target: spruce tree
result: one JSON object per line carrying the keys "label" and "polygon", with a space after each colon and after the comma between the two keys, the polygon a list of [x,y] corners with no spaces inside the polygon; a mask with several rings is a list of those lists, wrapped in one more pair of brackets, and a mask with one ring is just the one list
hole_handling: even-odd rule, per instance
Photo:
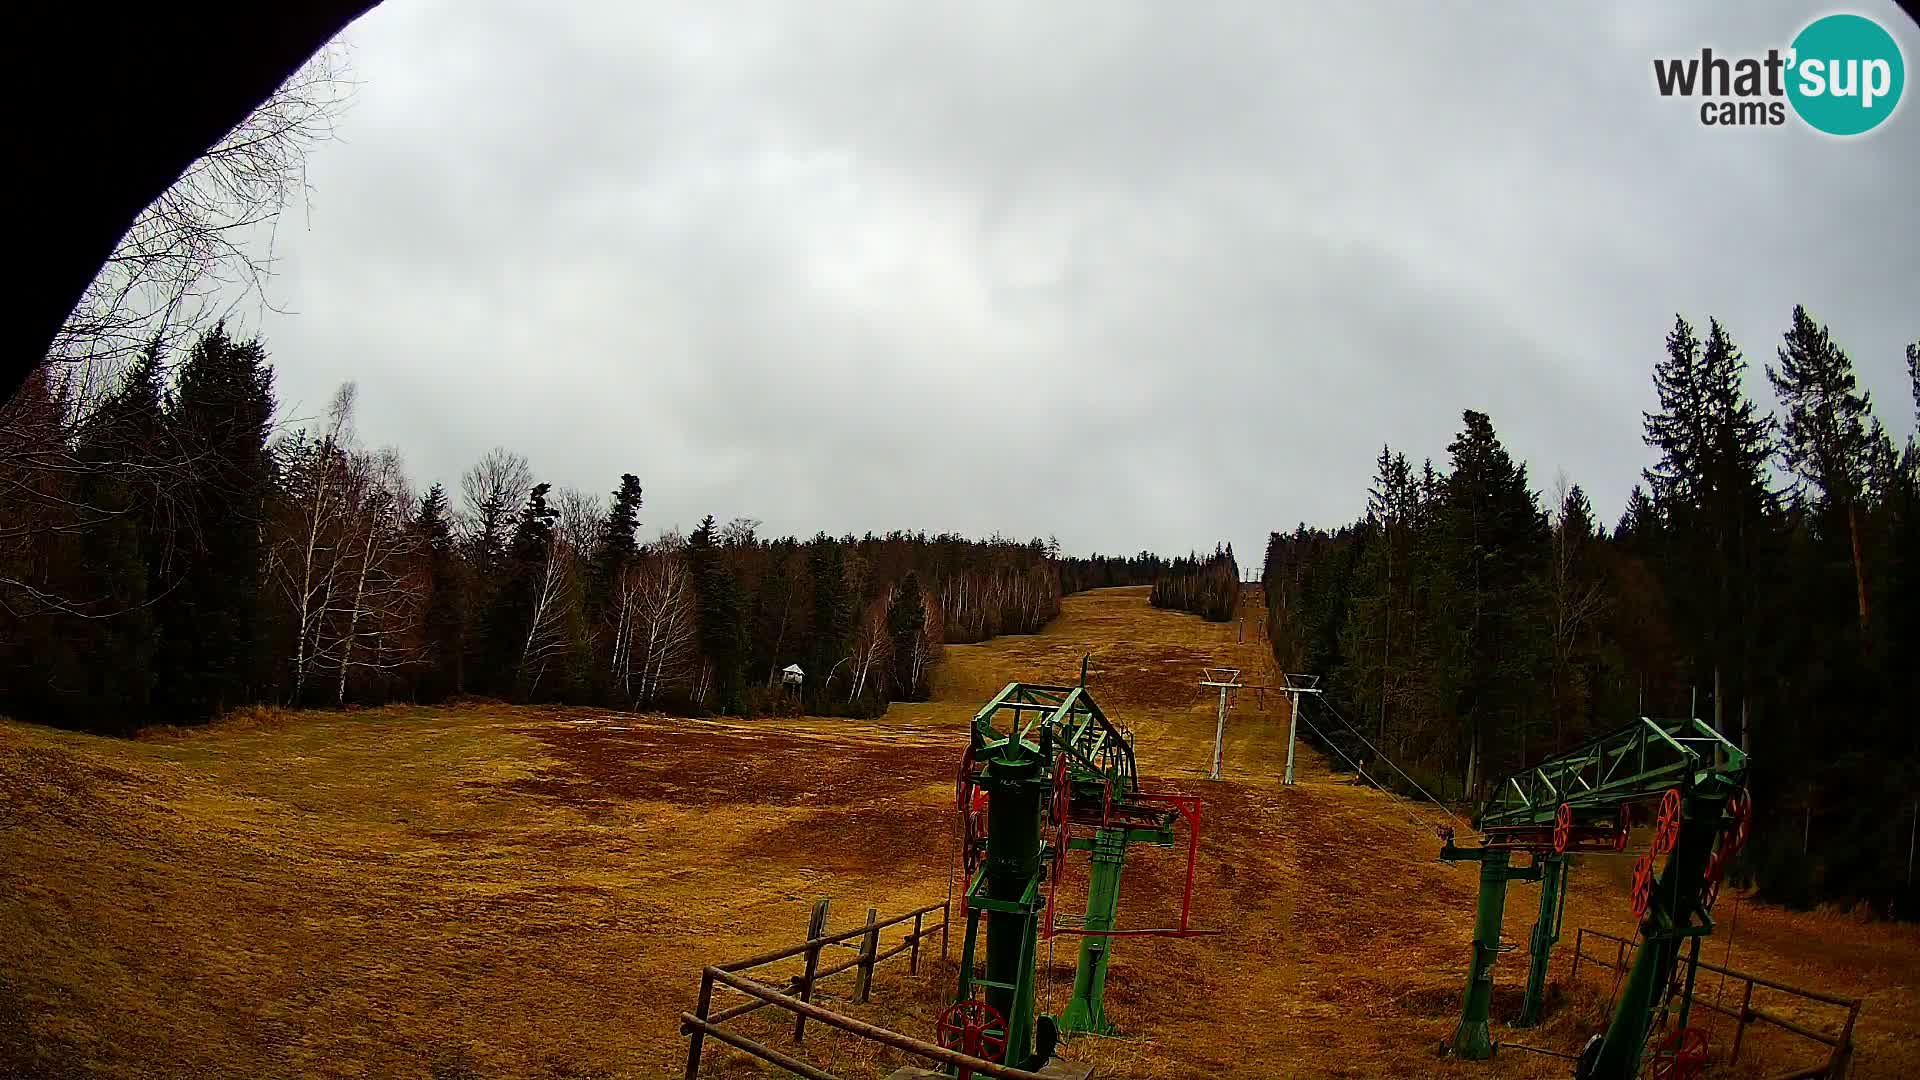
{"label": "spruce tree", "polygon": [[1667,340],[1667,354],[1653,373],[1661,411],[1645,415],[1646,443],[1660,453],[1660,461],[1645,473],[1667,535],[1661,570],[1686,638],[1698,643],[1697,662],[1711,681],[1710,698],[1718,731],[1728,732],[1727,700],[1745,693],[1746,674],[1756,667],[1753,617],[1758,608],[1758,571],[1766,546],[1764,532],[1772,498],[1765,479],[1765,463],[1771,452],[1771,423],[1746,396],[1743,383],[1745,362],[1718,320],[1712,320],[1707,341],[1702,344],[1682,317]]}
{"label": "spruce tree", "polygon": [[1801,482],[1817,491],[1816,508],[1826,523],[1825,533],[1831,537],[1844,533],[1852,566],[1858,617],[1862,634],[1868,630],[1869,604],[1859,503],[1870,466],[1871,393],[1859,391],[1851,360],[1831,339],[1827,327],[1815,323],[1803,306],[1796,306],[1778,354],[1779,367],[1767,366],[1766,373],[1785,412],[1781,427],[1780,452],[1785,465]]}
{"label": "spruce tree", "polygon": [[740,713],[743,705],[742,667],[745,660],[746,636],[739,584],[726,564],[713,517],[709,514],[689,539],[689,557],[699,603],[698,616],[700,650],[711,667],[715,708],[723,714]]}
{"label": "spruce tree", "polygon": [[551,555],[558,511],[546,502],[551,484],[535,484],[521,510],[501,564],[501,576],[485,621],[482,671],[473,673],[478,686],[503,695],[521,695],[527,690],[522,680],[521,660],[535,616],[545,563]]}
{"label": "spruce tree", "polygon": [[423,622],[425,649],[419,695],[427,701],[437,701],[464,690],[465,631],[467,626],[466,591],[455,542],[447,497],[443,486],[435,482],[422,500],[415,525],[426,551],[429,598]]}
{"label": "spruce tree", "polygon": [[777,682],[779,668],[797,654],[795,629],[798,621],[798,579],[794,572],[794,564],[798,561],[797,546],[790,538],[771,545],[768,550],[766,567],[756,589],[751,641],[750,669],[756,678],[762,678],[770,686]]}
{"label": "spruce tree", "polygon": [[1544,659],[1542,643],[1535,632],[1540,604],[1541,575],[1547,554],[1547,524],[1528,485],[1525,466],[1512,460],[1485,414],[1467,409],[1463,414],[1464,428],[1448,447],[1452,465],[1440,510],[1453,626],[1455,710],[1464,731],[1467,788],[1528,758],[1527,738],[1539,709],[1537,686]]}
{"label": "spruce tree", "polygon": [[830,707],[829,685],[842,661],[849,655],[856,608],[847,580],[845,550],[841,543],[821,533],[810,542],[807,563],[812,599],[803,666],[807,673],[807,694],[815,711],[823,711]]}
{"label": "spruce tree", "polygon": [[182,478],[178,522],[167,540],[180,562],[155,610],[161,633],[155,698],[184,721],[204,720],[224,708],[251,701],[257,666],[256,637],[262,606],[260,592],[264,551],[260,530],[273,475],[266,443],[273,410],[272,371],[259,340],[235,341],[219,324],[196,343],[182,367],[166,412],[166,424]]}
{"label": "spruce tree", "polygon": [[615,667],[614,650],[623,644],[619,639],[625,613],[620,608],[619,587],[623,575],[638,555],[638,514],[642,504],[642,489],[636,475],[622,474],[620,486],[612,494],[607,518],[589,559],[580,624],[582,659],[592,656],[591,670],[582,673],[589,693],[595,700],[611,700],[616,696],[612,678]]}
{"label": "spruce tree", "polygon": [[925,620],[924,598],[917,574],[910,570],[895,591],[886,616],[893,663],[892,696],[894,700],[916,701],[924,698],[925,674],[920,662],[924,659]]}
{"label": "spruce tree", "polygon": [[73,646],[84,662],[75,720],[94,730],[126,730],[142,722],[155,682],[154,659],[159,643],[148,589],[155,559],[152,510],[155,494],[134,478],[152,474],[164,419],[158,346],[146,350],[83,432],[78,455],[85,468],[74,499],[90,520],[80,532],[73,567],[82,577],[74,582],[73,596],[85,598],[85,617],[71,620]]}

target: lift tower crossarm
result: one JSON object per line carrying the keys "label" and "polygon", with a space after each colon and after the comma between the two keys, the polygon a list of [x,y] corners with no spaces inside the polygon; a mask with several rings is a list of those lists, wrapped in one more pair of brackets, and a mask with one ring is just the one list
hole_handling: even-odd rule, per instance
{"label": "lift tower crossarm", "polygon": [[1716,773],[1745,775],[1746,755],[1736,746],[1700,720],[1655,721],[1645,718],[1503,780],[1481,810],[1475,824],[1483,831],[1553,825],[1560,803],[1566,803],[1581,824],[1614,817],[1621,805],[1652,798],[1675,786],[1691,788]]}
{"label": "lift tower crossarm", "polygon": [[[1507,882],[1518,880],[1541,881],[1540,910],[1530,940],[1530,967],[1526,995],[1515,1027],[1539,1022],[1551,949],[1558,938],[1568,856],[1576,851],[1625,851],[1631,835],[1627,806],[1661,799],[1663,825],[1636,872],[1647,880],[1636,888],[1636,912],[1644,905],[1641,929],[1646,941],[1619,997],[1613,1021],[1582,1062],[1580,1076],[1594,1080],[1630,1080],[1636,1073],[1658,998],[1687,938],[1695,944],[1713,929],[1708,888],[1726,852],[1714,853],[1724,831],[1745,813],[1744,786],[1749,758],[1740,748],[1698,719],[1657,721],[1644,718],[1500,780],[1474,820],[1485,839],[1479,848],[1459,848],[1447,833],[1441,859],[1481,863],[1479,907],[1469,979],[1452,1051],[1460,1057],[1483,1058],[1497,1049],[1488,1029],[1488,1010]],[[1531,866],[1510,865],[1515,851],[1531,855]],[[1670,854],[1664,870],[1654,881],[1655,858]],[[1689,1002],[1684,996],[1679,1007],[1683,1027]]]}

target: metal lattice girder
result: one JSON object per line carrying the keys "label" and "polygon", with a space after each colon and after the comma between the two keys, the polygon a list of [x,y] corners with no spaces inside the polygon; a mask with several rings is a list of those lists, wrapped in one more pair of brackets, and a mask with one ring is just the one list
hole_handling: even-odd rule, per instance
{"label": "metal lattice girder", "polygon": [[1099,799],[1123,803],[1140,788],[1131,734],[1108,718],[1085,688],[1013,682],[1008,684],[975,715],[973,722],[974,755],[978,758],[1015,740],[1038,752],[1045,739],[1053,753],[1068,759],[1075,801]]}
{"label": "metal lattice girder", "polygon": [[1736,787],[1744,778],[1747,766],[1746,754],[1707,724],[1697,720],[1655,721],[1644,717],[1634,723],[1501,780],[1475,821],[1480,830],[1552,826],[1559,805],[1566,802],[1581,821],[1611,818],[1623,804],[1653,797],[1676,786],[1688,791],[1713,779]]}

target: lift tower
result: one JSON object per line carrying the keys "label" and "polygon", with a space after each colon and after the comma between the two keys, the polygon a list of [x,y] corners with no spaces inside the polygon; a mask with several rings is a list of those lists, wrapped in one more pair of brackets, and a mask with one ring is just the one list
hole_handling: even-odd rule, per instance
{"label": "lift tower", "polygon": [[[1728,860],[1745,844],[1752,809],[1744,789],[1749,760],[1742,751],[1701,720],[1656,721],[1643,719],[1499,781],[1474,823],[1485,839],[1478,848],[1461,848],[1445,833],[1441,860],[1480,862],[1480,890],[1469,976],[1451,1052],[1465,1058],[1486,1058],[1498,1048],[1488,1029],[1493,965],[1498,953],[1507,882],[1536,879],[1542,885],[1537,918],[1530,938],[1528,987],[1516,1027],[1538,1023],[1552,947],[1558,939],[1568,855],[1583,851],[1626,852],[1630,840],[1633,805],[1654,805],[1652,845],[1634,865],[1632,902],[1643,940],[1609,1026],[1581,1056],[1581,1080],[1630,1080],[1638,1073],[1648,1032],[1685,943],[1691,945],[1680,999],[1678,1028],[1686,1027],[1700,940],[1714,930],[1710,911]],[[1512,866],[1514,853],[1529,855],[1528,866]]]}
{"label": "lift tower", "polygon": [[[1142,791],[1130,732],[1107,717],[1086,688],[1010,683],[975,715],[958,773],[956,799],[965,823],[966,926],[956,1008],[972,1000],[976,989],[985,990],[983,1014],[1004,1038],[1005,1062],[1030,1069],[1047,1060],[1059,1032],[1112,1033],[1104,1013],[1104,991],[1113,938],[1121,936],[1186,936],[1202,932],[1189,929],[1200,807],[1198,798]],[[1180,925],[1167,929],[1127,930],[1115,926],[1121,875],[1129,845],[1173,846],[1178,824],[1187,830],[1187,876]],[[1034,972],[1040,935],[1078,934],[1082,939],[1073,992],[1058,1021],[1035,1013]],[[1055,919],[1054,898],[1071,850],[1089,851],[1091,864],[1086,913],[1080,920]],[[984,975],[974,975],[982,918],[986,934]]]}

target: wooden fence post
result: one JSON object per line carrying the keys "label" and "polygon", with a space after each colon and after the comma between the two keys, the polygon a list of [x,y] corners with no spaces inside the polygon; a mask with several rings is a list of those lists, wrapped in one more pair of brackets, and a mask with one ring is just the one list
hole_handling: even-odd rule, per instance
{"label": "wooden fence post", "polygon": [[1861,1004],[1857,999],[1850,1007],[1848,1017],[1833,1054],[1828,1075],[1829,1080],[1843,1080],[1849,1068],[1851,1061],[1853,1032]]}
{"label": "wooden fence post", "polygon": [[[684,1080],[695,1080],[700,1068],[705,1032],[703,1028],[695,1027],[690,1034],[690,1044]],[[699,991],[695,1016],[704,1021],[709,1015],[714,980],[710,969],[703,969],[701,986]]]}
{"label": "wooden fence post", "polygon": [[1730,1065],[1738,1059],[1745,1031],[1752,1019],[1751,1001],[1755,984],[1749,979],[1746,985],[1729,1061]]}
{"label": "wooden fence post", "polygon": [[1570,983],[1577,982],[1585,929],[1577,927],[1575,951],[1572,960],[1572,966],[1569,978]]}
{"label": "wooden fence post", "polygon": [[[810,1001],[821,948],[819,944],[810,944],[805,954],[805,966],[798,990],[800,1000],[804,1002]],[[807,936],[809,942],[824,936],[828,917],[829,899],[822,898],[816,902],[811,915]],[[793,1038],[795,1042],[803,1041],[806,1019],[805,1014],[796,1012]]]}
{"label": "wooden fence post", "polygon": [[858,968],[858,998],[863,1004],[869,1000],[870,991],[879,935],[877,909],[870,907],[867,922],[867,932],[863,939],[860,962]]}
{"label": "wooden fence post", "polygon": [[910,974],[917,974],[923,913],[916,913],[914,917],[913,936],[909,952],[910,966]]}

